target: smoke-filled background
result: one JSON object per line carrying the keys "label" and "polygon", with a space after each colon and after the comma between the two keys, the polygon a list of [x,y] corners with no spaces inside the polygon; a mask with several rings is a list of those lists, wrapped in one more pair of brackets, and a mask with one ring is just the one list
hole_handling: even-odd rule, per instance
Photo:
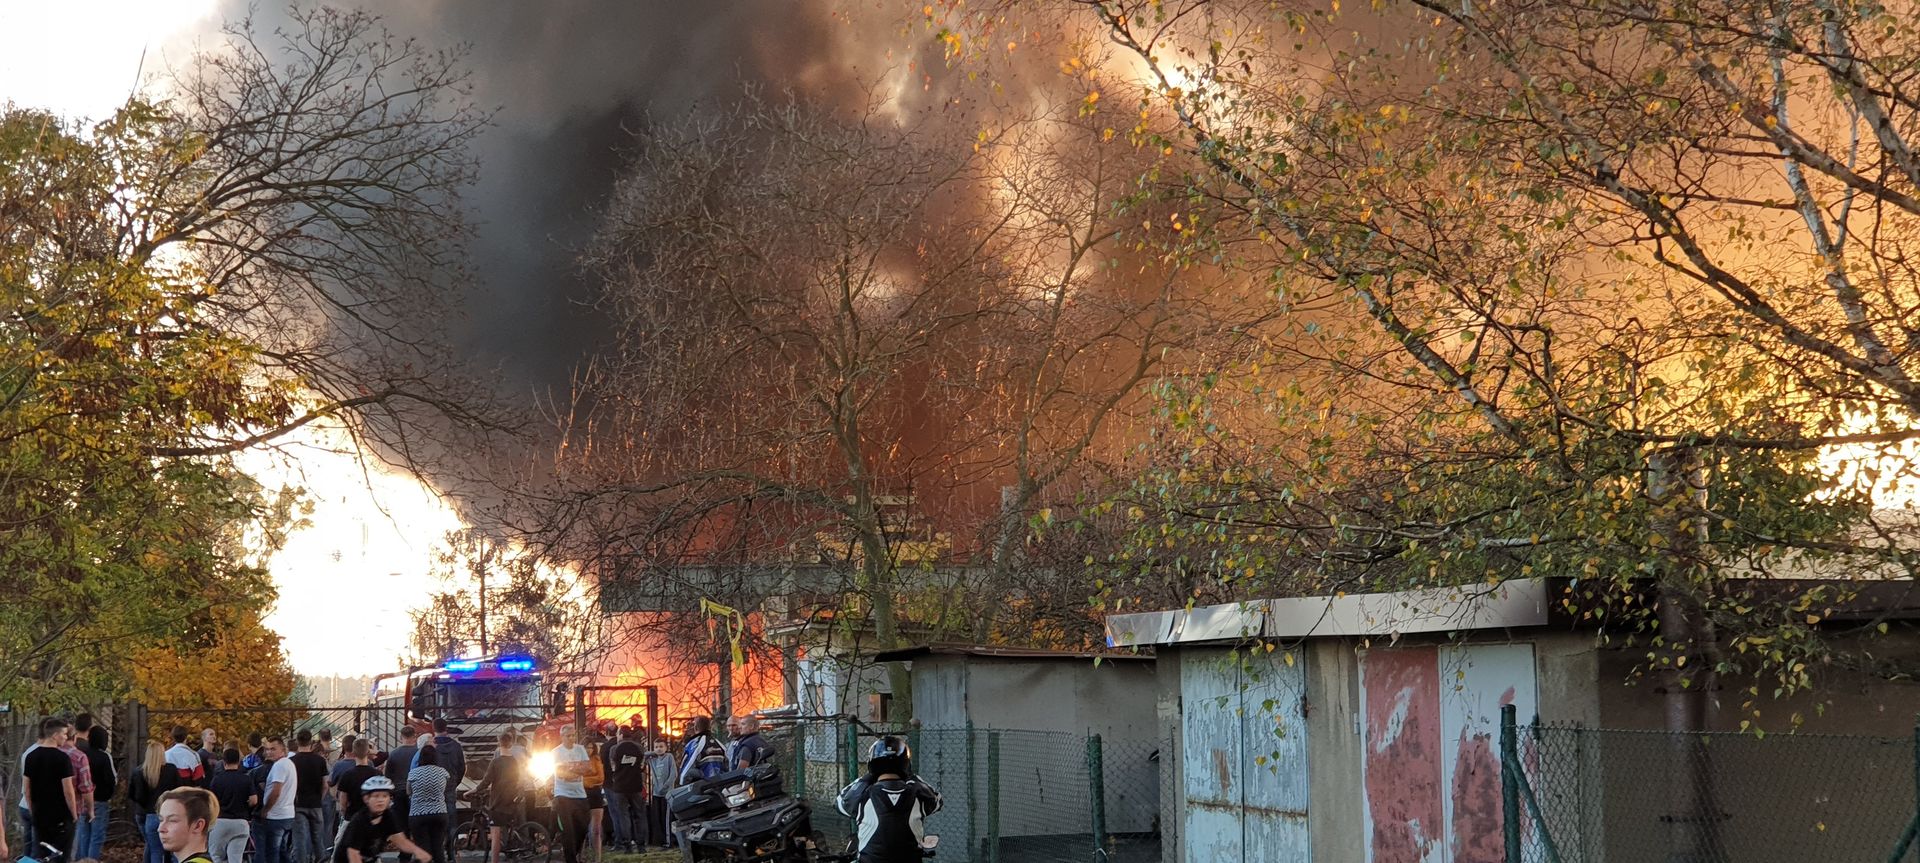
{"label": "smoke-filled background", "polygon": [[[467,201],[478,226],[472,261],[477,283],[467,286],[467,301],[450,324],[456,346],[475,367],[496,375],[505,395],[519,400],[566,400],[577,366],[609,337],[603,322],[589,307],[594,289],[575,264],[580,247],[595,229],[595,210],[612,188],[625,149],[648,122],[679,119],[691,111],[721,109],[753,87],[839,108],[862,105],[871,95],[911,76],[923,93],[918,55],[931,43],[915,9],[893,2],[850,4],[755,0],[700,4],[575,0],[535,3],[432,1],[370,4],[394,33],[441,47],[467,46],[476,104],[496,111],[495,126],[472,146],[481,171]],[[228,20],[248,15],[248,4],[231,1],[220,10]],[[269,26],[284,9],[254,8],[255,23]]]}

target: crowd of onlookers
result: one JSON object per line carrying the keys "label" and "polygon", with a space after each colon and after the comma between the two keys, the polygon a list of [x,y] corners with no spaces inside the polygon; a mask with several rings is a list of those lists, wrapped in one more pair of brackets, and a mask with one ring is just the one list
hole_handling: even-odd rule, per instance
{"label": "crowd of onlookers", "polygon": [[[171,863],[160,806],[176,788],[200,788],[209,793],[206,853],[213,863],[259,863],[362,863],[363,852],[348,848],[356,817],[369,813],[367,789],[377,787],[382,804],[370,820],[397,835],[403,863],[421,863],[401,843],[436,861],[452,861],[462,797],[488,821],[490,860],[498,863],[514,829],[544,808],[568,863],[577,863],[588,850],[598,862],[608,846],[635,851],[674,844],[665,798],[674,787],[736,767],[766,762],[774,754],[751,716],[729,720],[730,739],[722,742],[705,719],[692,719],[677,753],[638,726],[596,725],[583,738],[572,725],[562,726],[555,741],[540,741],[543,758],[536,762],[533,741],[515,732],[502,733],[477,785],[462,795],[468,759],[455,730],[436,720],[431,732],[406,725],[394,745],[382,751],[368,738],[344,735],[336,748],[331,730],[301,731],[292,737],[252,734],[243,746],[222,742],[214,729],[204,729],[195,742],[184,725],[171,728],[170,746],[151,740],[125,784],[127,798],[144,840],[143,863]],[[23,753],[19,811],[25,857],[94,862],[103,852],[112,800],[123,780],[112,761],[108,731],[83,713],[73,720],[53,716],[40,723],[38,740]],[[5,830],[0,830],[0,859],[12,859]]]}

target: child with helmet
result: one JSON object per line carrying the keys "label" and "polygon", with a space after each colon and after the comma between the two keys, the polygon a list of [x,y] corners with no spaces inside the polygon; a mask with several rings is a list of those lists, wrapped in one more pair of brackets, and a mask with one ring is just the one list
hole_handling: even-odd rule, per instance
{"label": "child with helmet", "polygon": [[420,863],[433,863],[434,855],[410,840],[405,832],[406,824],[392,811],[395,784],[383,774],[366,777],[359,787],[364,806],[346,825],[334,851],[333,863],[373,863],[389,845],[411,855]]}

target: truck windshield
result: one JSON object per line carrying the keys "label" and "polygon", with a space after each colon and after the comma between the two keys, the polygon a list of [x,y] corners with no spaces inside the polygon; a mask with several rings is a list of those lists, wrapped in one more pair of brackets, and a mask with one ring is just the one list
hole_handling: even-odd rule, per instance
{"label": "truck windshield", "polygon": [[467,681],[442,684],[442,705],[455,717],[510,717],[537,720],[542,717],[541,690],[537,677],[507,680]]}

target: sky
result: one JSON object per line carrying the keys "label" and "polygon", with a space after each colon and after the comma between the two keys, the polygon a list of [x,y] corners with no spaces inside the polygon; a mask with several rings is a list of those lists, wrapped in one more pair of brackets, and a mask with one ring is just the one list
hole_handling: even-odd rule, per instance
{"label": "sky", "polygon": [[[240,465],[267,485],[295,485],[307,490],[311,526],[293,534],[269,563],[281,596],[267,623],[282,635],[294,669],[308,675],[371,674],[394,670],[411,628],[407,613],[440,584],[431,573],[435,540],[462,525],[454,510],[417,479],[360,459],[346,445],[339,429],[316,429],[287,440],[275,450],[245,454]],[[64,0],[58,3],[0,0],[0,101],[47,109],[69,117],[98,118],[109,113],[133,91],[144,61],[147,70],[184,57],[195,33],[211,31],[216,21],[216,0]],[[344,613],[349,607],[363,612],[348,623]]]}

